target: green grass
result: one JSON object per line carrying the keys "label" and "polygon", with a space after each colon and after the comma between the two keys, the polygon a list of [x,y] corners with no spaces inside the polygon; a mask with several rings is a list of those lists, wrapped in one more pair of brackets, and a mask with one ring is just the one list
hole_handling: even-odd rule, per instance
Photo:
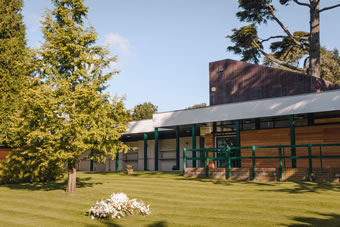
{"label": "green grass", "polygon": [[[0,226],[121,226],[257,226],[340,226],[340,184],[323,184],[304,182],[297,183],[289,182],[241,182],[237,181],[185,178],[176,173],[138,172],[132,176],[121,173],[78,173],[79,179],[77,193],[64,193],[65,181],[41,184],[0,185]],[[148,216],[132,216],[118,220],[93,220],[84,213],[98,200],[105,199],[114,192],[124,192],[131,198],[138,198],[151,205],[152,214]]]}

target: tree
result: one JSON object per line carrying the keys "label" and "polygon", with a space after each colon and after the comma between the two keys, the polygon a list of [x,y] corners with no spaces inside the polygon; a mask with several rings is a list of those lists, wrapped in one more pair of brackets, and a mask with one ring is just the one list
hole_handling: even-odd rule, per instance
{"label": "tree", "polygon": [[28,61],[28,49],[26,48],[25,29],[22,20],[21,10],[23,5],[22,0],[0,0],[0,144],[3,143],[7,144],[10,142],[11,136],[9,129],[10,117],[16,109],[20,108],[19,92],[24,86],[25,78],[28,74],[28,69],[27,65]]}
{"label": "tree", "polygon": [[201,104],[196,104],[188,107],[185,109],[193,109],[206,107],[208,105],[205,103],[199,103]]}
{"label": "tree", "polygon": [[39,182],[58,179],[57,178],[63,176],[63,169],[64,163],[57,158],[59,154],[55,152],[58,140],[55,137],[54,129],[53,125],[58,124],[59,120],[51,111],[56,103],[52,88],[41,82],[39,78],[31,78],[28,82],[30,86],[23,88],[19,94],[23,102],[20,109],[15,110],[10,118],[9,129],[11,133],[12,137],[8,144],[13,150],[9,155],[6,160],[0,163],[0,183],[12,183]]}
{"label": "tree", "polygon": [[340,84],[340,57],[339,52],[336,48],[332,51],[327,50],[327,49],[322,47],[321,50],[321,65],[320,63],[321,71],[321,78],[323,78],[334,83]]}
{"label": "tree", "polygon": [[[268,60],[284,67],[290,69],[300,72],[307,73],[318,78],[322,75],[320,71],[320,13],[340,6],[340,4],[338,4],[320,9],[320,0],[311,0],[307,3],[299,0],[280,0],[280,4],[286,6],[293,2],[299,6],[309,8],[310,14],[310,27],[309,32],[299,31],[291,32],[288,29],[277,16],[275,7],[271,4],[273,0],[261,0],[257,1],[249,0],[239,0],[239,7],[242,9],[235,15],[243,22],[249,22],[252,24],[237,29],[233,29],[232,35],[227,36],[236,45],[226,48],[230,51],[242,55],[242,60],[252,62],[258,64],[262,55]],[[257,27],[270,21],[274,21],[279,25],[283,32],[283,34],[274,35],[262,40],[258,35]],[[265,52],[264,43],[278,39],[279,41],[271,43],[270,48],[272,53]],[[301,59],[305,55],[304,68],[299,67],[297,60]]]}
{"label": "tree", "polygon": [[144,102],[143,104],[139,104],[135,106],[132,112],[131,116],[132,120],[139,120],[148,119],[152,119],[154,113],[157,112],[158,108],[159,107],[149,102]]}
{"label": "tree", "polygon": [[109,95],[104,93],[107,81],[118,72],[109,70],[110,63],[117,59],[108,56],[108,51],[102,47],[95,45],[97,37],[93,27],[85,28],[84,21],[89,9],[83,4],[83,0],[52,0],[55,8],[46,14],[42,24],[45,41],[42,45],[37,57],[40,69],[38,73],[42,79],[42,83],[50,88],[51,102],[46,109],[41,111],[45,114],[38,122],[41,126],[27,136],[27,142],[36,141],[41,143],[40,152],[49,152],[46,156],[48,160],[66,164],[68,168],[68,179],[67,192],[73,192],[76,188],[76,165],[79,160],[80,155],[91,151],[91,158],[97,161],[105,161],[107,155],[114,157],[117,152],[127,152],[128,146],[119,140],[122,134],[126,129],[128,120],[123,100],[117,97],[111,99]]}

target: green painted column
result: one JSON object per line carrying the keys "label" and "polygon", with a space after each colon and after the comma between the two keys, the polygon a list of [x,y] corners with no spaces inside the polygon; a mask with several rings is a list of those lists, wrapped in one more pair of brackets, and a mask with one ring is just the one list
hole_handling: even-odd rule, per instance
{"label": "green painted column", "polygon": [[[295,134],[294,117],[294,115],[291,115],[290,118],[290,143],[292,147],[291,148],[291,156],[296,156],[296,149],[295,144],[296,146]],[[292,157],[292,168],[296,168],[296,159],[293,159]]]}
{"label": "green painted column", "polygon": [[119,168],[119,153],[116,153],[116,166],[115,171],[118,172]]}
{"label": "green painted column", "polygon": [[[90,171],[93,171],[93,168],[94,162],[92,158],[90,161]],[[93,151],[91,151],[91,155],[90,153],[91,159],[93,156]]]}
{"label": "green painted column", "polygon": [[180,170],[180,127],[178,126],[176,126],[176,169],[179,170]]}
{"label": "green painted column", "polygon": [[155,128],[154,137],[154,145],[155,145],[154,149],[154,153],[155,167],[155,171],[158,171],[158,141],[159,137],[158,139],[159,135],[158,128]]}
{"label": "green painted column", "polygon": [[[196,125],[194,124],[192,124],[192,149],[196,149]],[[192,160],[192,167],[195,168],[196,168],[196,160]],[[192,152],[192,157],[195,158],[196,158],[196,152]]]}
{"label": "green painted column", "polygon": [[148,154],[147,156],[147,140],[148,138],[147,133],[144,133],[144,171],[147,171],[148,170],[147,163],[148,159],[147,161]]}
{"label": "green painted column", "polygon": [[[235,124],[236,128],[236,145],[237,147],[241,147],[241,143],[240,130],[240,120],[236,120]],[[241,167],[241,159],[239,159],[234,161],[236,161],[235,165],[236,163],[235,167]],[[241,149],[237,150],[237,156],[240,157],[241,155]]]}

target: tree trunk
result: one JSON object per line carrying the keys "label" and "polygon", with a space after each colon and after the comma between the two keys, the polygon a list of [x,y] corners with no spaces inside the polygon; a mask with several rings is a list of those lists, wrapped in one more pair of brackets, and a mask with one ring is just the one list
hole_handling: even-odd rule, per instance
{"label": "tree trunk", "polygon": [[75,192],[76,190],[76,168],[74,167],[72,167],[68,169],[68,182],[66,190],[66,192]]}
{"label": "tree trunk", "polygon": [[310,52],[309,50],[310,58],[309,75],[320,78],[320,11],[319,13],[320,7],[320,0],[310,0]]}

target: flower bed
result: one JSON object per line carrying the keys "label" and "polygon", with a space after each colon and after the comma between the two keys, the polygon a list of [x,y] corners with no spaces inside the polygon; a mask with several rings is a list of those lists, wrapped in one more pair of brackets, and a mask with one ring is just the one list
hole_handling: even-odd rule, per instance
{"label": "flower bed", "polygon": [[143,201],[138,201],[135,199],[129,199],[126,194],[122,193],[113,193],[108,199],[98,202],[93,206],[92,206],[88,212],[92,219],[96,218],[103,219],[111,217],[112,219],[119,218],[129,215],[136,215],[140,214],[143,215],[147,215],[151,214],[149,207],[151,205],[145,205]]}

